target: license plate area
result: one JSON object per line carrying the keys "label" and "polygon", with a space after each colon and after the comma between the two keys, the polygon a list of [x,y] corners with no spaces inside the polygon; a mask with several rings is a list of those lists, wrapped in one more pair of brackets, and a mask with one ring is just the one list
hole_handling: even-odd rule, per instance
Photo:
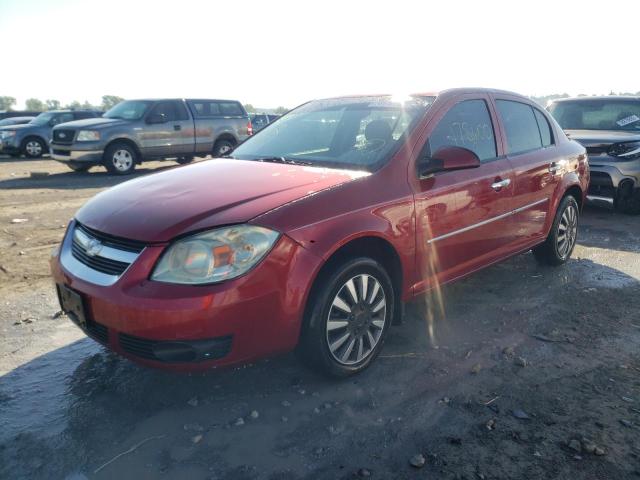
{"label": "license plate area", "polygon": [[85,313],[84,303],[81,295],[65,286],[58,283],[57,288],[61,310],[66,313],[69,318],[77,325],[85,331],[87,328],[87,323]]}

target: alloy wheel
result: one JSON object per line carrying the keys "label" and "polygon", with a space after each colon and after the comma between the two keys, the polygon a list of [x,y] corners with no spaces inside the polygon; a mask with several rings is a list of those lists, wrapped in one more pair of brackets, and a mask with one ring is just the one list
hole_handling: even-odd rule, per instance
{"label": "alloy wheel", "polygon": [[117,170],[121,172],[125,172],[129,170],[133,164],[133,160],[132,156],[130,152],[124,149],[120,149],[115,151],[112,158],[112,162],[114,166]]}
{"label": "alloy wheel", "polygon": [[567,257],[574,246],[577,236],[578,213],[574,205],[569,204],[563,213],[558,225],[557,244],[557,249],[559,256],[563,259]]}
{"label": "alloy wheel", "polygon": [[328,315],[326,325],[326,338],[330,353],[335,360],[344,365],[351,365],[361,362],[371,354],[379,342],[385,327],[387,308],[385,292],[380,283],[375,277],[365,274],[359,274],[345,282],[333,299]]}
{"label": "alloy wheel", "polygon": [[34,157],[38,156],[42,154],[42,145],[37,141],[33,140],[28,142],[27,142],[25,146],[25,150],[29,156],[34,156]]}

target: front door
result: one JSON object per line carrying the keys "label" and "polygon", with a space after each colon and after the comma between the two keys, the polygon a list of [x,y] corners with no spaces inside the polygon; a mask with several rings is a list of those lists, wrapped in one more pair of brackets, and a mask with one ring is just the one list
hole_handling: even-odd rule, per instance
{"label": "front door", "polygon": [[436,157],[438,148],[449,146],[464,147],[476,153],[482,163],[479,168],[442,172],[418,181],[415,196],[417,244],[417,271],[420,277],[415,285],[416,292],[430,288],[462,276],[505,255],[513,238],[513,226],[510,217],[514,178],[510,162],[502,153],[501,143],[496,141],[495,117],[490,106],[488,95],[480,94],[459,96],[440,110],[425,133],[426,140],[420,156]]}
{"label": "front door", "polygon": [[182,102],[178,101],[160,101],[155,104],[147,114],[147,118],[162,119],[162,123],[155,123],[147,124],[139,134],[144,157],[170,157],[193,152],[194,144],[194,138],[193,123],[190,119]]}

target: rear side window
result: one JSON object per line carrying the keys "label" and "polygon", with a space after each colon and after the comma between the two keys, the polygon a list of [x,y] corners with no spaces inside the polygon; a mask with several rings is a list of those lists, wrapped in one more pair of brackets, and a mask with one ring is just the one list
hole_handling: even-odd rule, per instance
{"label": "rear side window", "polygon": [[221,115],[219,106],[217,102],[211,101],[191,101],[190,104],[194,113],[195,117],[204,117],[219,116]]}
{"label": "rear side window", "polygon": [[242,107],[238,103],[234,102],[218,102],[220,110],[220,114],[223,116],[243,116],[244,114]]}
{"label": "rear side window", "polygon": [[551,130],[549,123],[545,116],[539,110],[534,108],[534,112],[538,126],[541,137],[543,147],[549,146],[553,143],[552,139]]}
{"label": "rear side window", "polygon": [[508,151],[509,154],[517,154],[536,149],[542,148],[542,141],[536,118],[532,107],[523,103],[513,101],[501,100],[497,100],[496,104],[504,126],[507,139]]}
{"label": "rear side window", "polygon": [[454,146],[466,148],[474,152],[481,161],[487,161],[496,157],[496,148],[494,131],[490,115],[485,100],[478,99],[463,101],[453,106],[440,121],[430,136],[428,143],[429,155],[433,155],[438,149],[448,146]]}

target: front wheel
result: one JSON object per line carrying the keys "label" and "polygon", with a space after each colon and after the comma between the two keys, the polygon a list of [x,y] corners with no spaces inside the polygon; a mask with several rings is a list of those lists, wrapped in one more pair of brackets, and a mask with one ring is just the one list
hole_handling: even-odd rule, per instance
{"label": "front wheel", "polygon": [[29,158],[40,158],[46,151],[46,146],[43,140],[38,138],[32,137],[25,140],[22,149],[23,154]]}
{"label": "front wheel", "polygon": [[137,153],[130,145],[123,143],[116,143],[109,146],[105,151],[103,160],[106,168],[111,174],[122,175],[126,175],[131,173],[134,171],[137,160]]}
{"label": "front wheel", "polygon": [[394,286],[383,266],[373,259],[363,257],[348,261],[337,268],[330,274],[319,279],[321,283],[310,299],[300,343],[297,350],[301,357],[313,367],[333,376],[344,377],[357,373],[367,368],[380,352],[394,314],[395,302]]}
{"label": "front wheel", "polygon": [[576,243],[579,217],[579,208],[574,196],[568,195],[562,199],[558,208],[549,234],[545,242],[533,249],[534,256],[540,263],[555,266],[563,264],[569,259]]}

